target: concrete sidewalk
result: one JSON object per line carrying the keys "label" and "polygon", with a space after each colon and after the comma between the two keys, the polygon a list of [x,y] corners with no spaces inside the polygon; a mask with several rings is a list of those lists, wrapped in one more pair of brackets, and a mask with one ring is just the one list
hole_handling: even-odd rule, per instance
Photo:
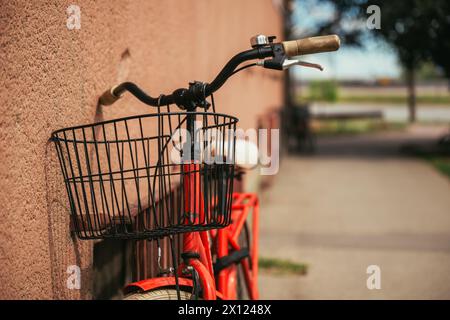
{"label": "concrete sidewalk", "polygon": [[[260,281],[261,299],[450,299],[450,180],[422,160],[402,156],[398,151],[399,145],[414,141],[426,142],[440,133],[414,128],[412,132],[374,134],[365,136],[331,138],[319,140],[318,154],[311,157],[288,157],[283,160],[281,169],[270,190],[262,195],[261,230],[261,256],[281,258],[309,264],[308,275],[302,276],[261,274]],[[368,290],[366,284],[367,276],[366,270],[369,265],[378,265],[381,269],[381,290]]]}

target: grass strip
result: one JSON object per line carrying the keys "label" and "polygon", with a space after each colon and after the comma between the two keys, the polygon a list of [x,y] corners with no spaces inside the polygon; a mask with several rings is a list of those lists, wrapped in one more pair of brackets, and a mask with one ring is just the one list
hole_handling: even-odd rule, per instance
{"label": "grass strip", "polygon": [[306,264],[293,262],[293,261],[275,258],[263,257],[259,257],[259,268],[266,271],[278,274],[288,274],[305,275],[308,268]]}

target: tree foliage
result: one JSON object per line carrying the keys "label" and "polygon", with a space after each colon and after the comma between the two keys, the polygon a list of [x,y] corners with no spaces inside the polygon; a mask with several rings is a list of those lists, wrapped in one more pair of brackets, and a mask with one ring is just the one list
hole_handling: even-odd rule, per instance
{"label": "tree foliage", "polygon": [[[335,9],[335,13],[332,19],[319,26],[317,32],[322,34],[337,33],[342,37],[347,45],[361,45],[365,36],[372,36],[381,38],[394,47],[398,54],[400,62],[407,69],[413,69],[424,60],[430,60],[443,69],[446,76],[450,79],[450,2],[446,0],[379,0],[375,1],[361,0],[319,0],[319,5],[324,2],[331,3]],[[366,9],[371,5],[378,5],[381,10],[381,28],[368,30],[363,23],[360,28],[344,28],[348,21],[358,19],[363,22],[368,16]]]}

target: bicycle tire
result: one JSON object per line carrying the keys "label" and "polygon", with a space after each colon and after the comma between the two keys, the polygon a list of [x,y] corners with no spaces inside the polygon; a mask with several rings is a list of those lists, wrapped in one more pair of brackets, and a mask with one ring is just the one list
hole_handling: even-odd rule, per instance
{"label": "bicycle tire", "polygon": [[[249,294],[245,286],[245,281],[243,271],[242,263],[238,263],[236,272],[237,274],[237,284],[236,289],[237,293],[236,296],[238,300],[249,300]],[[241,233],[239,236],[239,245],[249,248],[248,249],[250,253],[250,234],[247,220],[245,222]],[[251,270],[252,266],[250,257],[247,257],[249,264]]]}
{"label": "bicycle tire", "polygon": [[[124,300],[178,300],[177,290],[172,288],[160,288],[152,290],[149,291],[132,293],[124,297]],[[190,300],[192,293],[180,289],[180,294],[181,300]]]}

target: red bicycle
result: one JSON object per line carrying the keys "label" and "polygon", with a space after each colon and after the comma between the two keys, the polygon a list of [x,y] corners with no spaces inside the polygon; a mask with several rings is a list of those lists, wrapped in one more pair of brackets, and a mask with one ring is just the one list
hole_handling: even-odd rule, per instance
{"label": "red bicycle", "polygon": [[[258,299],[258,235],[259,207],[257,195],[252,193],[237,193],[233,191],[234,179],[242,173],[238,159],[256,150],[247,143],[236,143],[236,128],[237,118],[216,112],[213,94],[234,74],[248,67],[257,66],[280,71],[294,65],[322,68],[318,65],[288,58],[292,56],[338,50],[340,40],[336,35],[273,43],[274,37],[259,35],[251,39],[252,49],[235,55],[211,83],[193,82],[188,87],[175,90],[172,94],[152,98],[132,82],[125,82],[105,92],[98,101],[104,106],[116,102],[126,90],[144,103],[157,108],[157,112],[58,130],[52,133],[68,195],[73,230],[80,239],[146,239],[158,242],[166,236],[170,241],[172,267],[160,270],[160,276],[129,284],[124,290],[127,299],[232,299],[243,298]],[[174,113],[169,109],[174,104],[182,110]],[[249,60],[258,61],[239,68],[240,64]],[[181,243],[175,243],[178,235],[182,237]],[[177,255],[176,246],[182,254]]]}

